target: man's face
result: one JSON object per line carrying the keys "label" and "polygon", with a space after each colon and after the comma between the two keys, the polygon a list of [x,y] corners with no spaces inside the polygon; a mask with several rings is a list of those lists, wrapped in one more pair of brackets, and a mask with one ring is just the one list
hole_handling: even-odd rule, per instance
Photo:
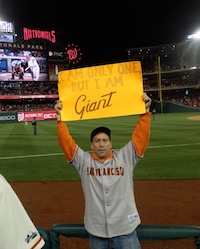
{"label": "man's face", "polygon": [[90,144],[92,150],[93,150],[97,157],[102,158],[100,159],[106,158],[109,154],[112,147],[112,142],[110,140],[108,135],[104,133],[98,133],[98,134],[94,136],[92,142]]}

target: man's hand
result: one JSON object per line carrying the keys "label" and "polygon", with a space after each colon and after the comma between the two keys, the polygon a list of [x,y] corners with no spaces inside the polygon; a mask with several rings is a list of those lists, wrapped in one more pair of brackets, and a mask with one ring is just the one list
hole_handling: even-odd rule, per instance
{"label": "man's hand", "polygon": [[54,109],[56,110],[57,116],[57,121],[61,121],[61,115],[60,110],[62,110],[63,104],[62,106],[62,101],[61,100],[57,100],[56,102],[56,106],[55,104]]}
{"label": "man's hand", "polygon": [[146,93],[143,93],[142,96],[144,103],[145,101],[146,112],[149,112],[151,104],[151,100],[152,101],[150,97],[148,97]]}

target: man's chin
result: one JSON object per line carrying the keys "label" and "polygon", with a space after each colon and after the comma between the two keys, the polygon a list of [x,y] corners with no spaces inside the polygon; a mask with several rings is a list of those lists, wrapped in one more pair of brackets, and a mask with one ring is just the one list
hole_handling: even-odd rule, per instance
{"label": "man's chin", "polygon": [[107,156],[102,155],[97,156],[101,159],[103,159]]}
{"label": "man's chin", "polygon": [[102,152],[98,153],[98,157],[101,159],[103,159],[107,157],[107,154],[104,152],[100,153]]}

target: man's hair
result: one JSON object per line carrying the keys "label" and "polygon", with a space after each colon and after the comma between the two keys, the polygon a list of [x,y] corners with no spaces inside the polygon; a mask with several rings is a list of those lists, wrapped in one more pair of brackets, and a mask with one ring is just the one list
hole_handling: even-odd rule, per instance
{"label": "man's hair", "polygon": [[92,141],[94,136],[100,133],[104,133],[108,135],[110,140],[111,140],[111,134],[110,136],[111,132],[110,129],[109,129],[106,127],[99,127],[95,129],[94,129],[91,134],[91,143]]}

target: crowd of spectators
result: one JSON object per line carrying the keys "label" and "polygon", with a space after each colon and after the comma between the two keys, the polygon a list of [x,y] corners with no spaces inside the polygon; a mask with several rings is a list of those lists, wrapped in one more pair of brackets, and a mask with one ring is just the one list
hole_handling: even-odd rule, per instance
{"label": "crowd of spectators", "polygon": [[[169,91],[163,91],[162,94],[162,98],[163,102],[171,102],[177,104],[191,107],[196,108],[200,108],[200,90],[198,89],[185,90],[185,92],[183,89],[178,91],[177,90]],[[148,93],[153,100],[157,101],[160,101],[160,99],[157,91],[153,91]]]}
{"label": "crowd of spectators", "polygon": [[52,87],[52,85],[48,85],[44,86],[41,88],[38,86],[29,86],[28,84],[18,88],[12,87],[0,87],[0,95],[50,95],[54,94],[56,95],[58,94],[58,90],[56,86]]}
{"label": "crowd of spectators", "polygon": [[[44,99],[35,99],[34,101],[26,99],[25,100],[21,99],[19,101],[10,99],[12,100],[1,100],[0,103],[0,112],[13,112],[43,111],[47,111],[54,110],[55,100],[49,99],[50,100]],[[3,95],[11,96],[16,95],[58,95],[58,90],[56,85],[48,84],[50,85],[38,86],[33,86],[26,84],[18,88],[12,87],[6,86],[8,87],[1,86],[0,89],[0,96]]]}
{"label": "crowd of spectators", "polygon": [[200,96],[198,97],[188,96],[184,95],[186,96],[178,97],[178,96],[173,98],[165,97],[164,99],[165,101],[169,101],[173,103],[182,105],[196,108],[200,108]]}
{"label": "crowd of spectators", "polygon": [[[163,92],[163,101],[170,101],[174,103],[197,108],[200,108],[200,91],[193,91],[192,94],[190,90],[189,90],[190,94],[185,94],[188,85],[188,89],[192,89],[191,87],[200,85],[200,75],[196,77],[185,75],[184,77],[182,76],[166,78],[162,78],[162,89],[166,89]],[[39,99],[31,100],[26,99],[17,101],[18,100],[0,100],[0,112],[12,112],[45,111],[49,111],[54,110],[55,99],[48,99],[43,98]],[[38,86],[23,85],[23,86],[17,89],[13,87],[0,87],[0,95],[35,95],[58,95],[57,85],[53,85],[49,84],[42,87]],[[144,82],[144,90],[148,90],[151,98],[155,100],[159,100],[158,95],[158,86],[154,79],[149,79]],[[179,87],[183,87],[181,92],[175,91],[182,88]],[[170,91],[167,89],[171,89]]]}
{"label": "crowd of spectators", "polygon": [[[186,76],[183,77],[185,78],[178,76],[180,77],[176,77],[164,78],[162,80],[161,87],[162,89],[169,88],[173,89],[183,87],[188,87],[200,85],[200,76],[196,77],[191,77],[188,75]],[[147,90],[155,90],[159,88],[158,85],[157,81],[154,79],[152,80],[150,80],[144,81],[144,89]]]}
{"label": "crowd of spectators", "polygon": [[14,104],[0,103],[0,112],[21,112],[44,111],[49,111],[54,110],[54,107],[55,103],[37,103],[19,104]]}
{"label": "crowd of spectators", "polygon": [[[5,88],[0,86],[0,96],[3,95],[11,95],[9,96],[16,95],[58,95],[58,91],[57,86],[48,85],[44,86],[41,88],[38,86],[25,86],[24,84],[24,86],[17,89],[14,87],[7,87]],[[184,76],[182,76],[166,78],[162,78],[162,81],[161,85],[162,89],[168,88],[172,88],[172,89],[180,87],[188,87],[200,85],[200,74],[196,77],[192,77],[188,75]],[[157,78],[153,79],[144,80],[144,90],[155,90],[159,88],[157,82]]]}

